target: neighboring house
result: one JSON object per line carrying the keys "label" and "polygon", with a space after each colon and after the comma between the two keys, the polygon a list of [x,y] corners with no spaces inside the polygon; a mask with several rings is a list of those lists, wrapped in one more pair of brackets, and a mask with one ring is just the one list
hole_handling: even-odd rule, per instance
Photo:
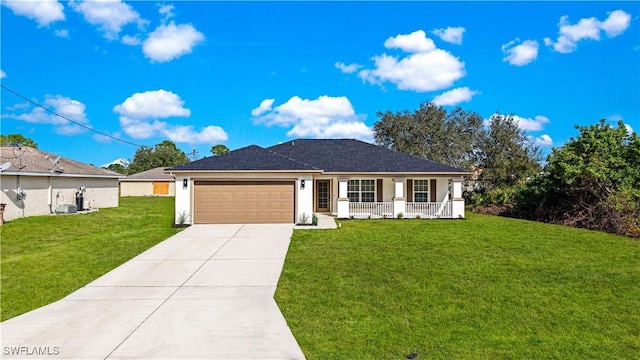
{"label": "neighboring house", "polygon": [[159,167],[157,168],[130,175],[120,180],[120,196],[175,196],[175,180],[173,176],[164,171],[165,167]]}
{"label": "neighboring house", "polygon": [[360,141],[348,139],[293,140],[267,148],[252,145],[226,154],[202,159],[168,169],[176,178],[176,222],[186,219],[188,223],[290,223],[309,222],[313,213],[326,213],[342,218],[394,218],[400,216],[414,218],[464,218],[464,201],[462,197],[462,178],[473,173],[464,170]]}
{"label": "neighboring house", "polygon": [[65,158],[30,147],[0,147],[0,160],[2,164],[10,163],[10,165],[0,173],[1,203],[5,204],[4,219],[8,221],[16,218],[54,213],[59,205],[81,205],[82,209],[88,209],[114,207],[118,207],[118,186],[119,178],[124,176],[111,171]]}

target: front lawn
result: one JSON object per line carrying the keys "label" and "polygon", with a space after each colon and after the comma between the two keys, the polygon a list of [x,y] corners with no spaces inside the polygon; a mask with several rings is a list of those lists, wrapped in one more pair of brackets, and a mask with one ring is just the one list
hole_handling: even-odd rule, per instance
{"label": "front lawn", "polygon": [[1,320],[5,320],[60,299],[179,231],[173,228],[174,197],[125,197],[120,199],[120,207],[103,209],[98,212],[87,214],[31,217],[13,220],[1,226],[1,259],[0,263],[1,277]]}
{"label": "front lawn", "polygon": [[343,221],[341,230],[295,230],[275,297],[307,359],[404,359],[408,356],[420,359],[565,359],[592,358],[625,359],[637,358],[640,353],[640,241],[603,233],[513,219],[468,213],[468,220],[381,220]]}

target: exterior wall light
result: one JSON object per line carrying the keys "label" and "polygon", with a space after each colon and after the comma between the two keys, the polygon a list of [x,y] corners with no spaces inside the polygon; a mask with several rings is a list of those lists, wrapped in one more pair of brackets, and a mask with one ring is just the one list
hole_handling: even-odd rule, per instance
{"label": "exterior wall light", "polygon": [[188,185],[188,179],[183,179],[183,189],[187,189]]}
{"label": "exterior wall light", "polygon": [[301,189],[305,189],[305,181],[303,178],[300,182],[300,185]]}

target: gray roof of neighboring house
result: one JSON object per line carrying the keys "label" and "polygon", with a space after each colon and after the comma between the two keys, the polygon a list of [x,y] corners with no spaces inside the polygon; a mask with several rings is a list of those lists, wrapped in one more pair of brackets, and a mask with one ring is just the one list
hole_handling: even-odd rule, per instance
{"label": "gray roof of neighboring house", "polygon": [[283,156],[272,151],[255,145],[251,145],[225,154],[205,158],[181,165],[168,169],[172,171],[191,170],[210,170],[233,171],[253,170],[258,171],[267,171],[271,170],[278,171],[288,170],[293,171],[320,171],[320,169],[288,157]]}
{"label": "gray roof of neighboring house", "polygon": [[18,174],[44,176],[53,175],[68,176],[96,177],[111,178],[119,178],[125,176],[115,172],[66,158],[60,156],[56,165],[54,162],[58,157],[58,155],[30,147],[25,146],[19,147],[6,147],[0,147],[0,163],[10,162],[11,166],[6,170],[1,173],[6,174]]}
{"label": "gray roof of neighboring house", "polygon": [[467,174],[469,171],[399,152],[380,146],[353,139],[300,139],[265,148],[254,145],[233,151],[223,155],[210,157],[189,163],[177,166],[171,169],[178,171],[201,170],[227,171],[232,170],[315,170],[333,173],[454,173]]}
{"label": "gray roof of neighboring house", "polygon": [[173,181],[175,178],[168,173],[165,173],[165,169],[169,167],[158,167],[156,168],[134,174],[125,177],[120,181],[142,181],[149,180],[147,181],[160,180],[169,180]]}

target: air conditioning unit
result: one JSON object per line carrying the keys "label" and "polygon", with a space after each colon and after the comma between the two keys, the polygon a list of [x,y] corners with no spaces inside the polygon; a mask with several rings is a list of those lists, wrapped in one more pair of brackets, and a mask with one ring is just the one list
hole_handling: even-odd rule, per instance
{"label": "air conditioning unit", "polygon": [[72,213],[76,213],[77,211],[77,205],[73,204],[64,204],[60,205],[57,205],[55,212],[59,214],[67,213],[66,214]]}

